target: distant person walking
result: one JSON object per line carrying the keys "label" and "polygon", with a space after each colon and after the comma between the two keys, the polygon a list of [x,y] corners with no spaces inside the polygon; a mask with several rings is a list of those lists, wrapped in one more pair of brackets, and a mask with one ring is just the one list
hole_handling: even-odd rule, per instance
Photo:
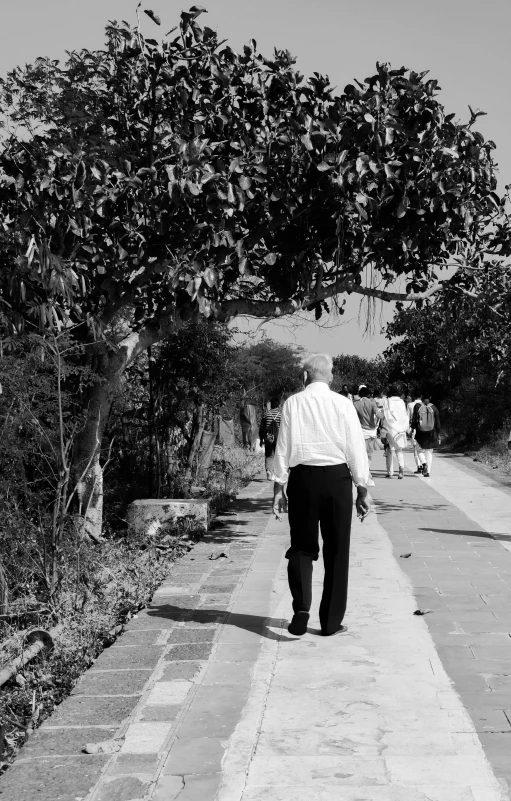
{"label": "distant person walking", "polygon": [[[352,398],[351,398],[354,403],[360,400],[360,396],[359,392],[360,388],[357,384],[354,384],[352,388]],[[360,386],[364,386],[366,385],[362,385]]]}
{"label": "distant person walking", "polygon": [[356,510],[362,520],[367,514],[371,505],[366,486],[368,471],[367,454],[358,418],[352,402],[329,388],[332,378],[332,358],[326,354],[317,354],[306,359],[303,374],[305,389],[291,396],[283,405],[281,423],[275,458],[274,513],[279,520],[284,500],[283,494],[286,483],[289,506],[290,546],[287,552],[289,585],[293,601],[293,618],[288,628],[291,633],[298,636],[306,633],[312,599],[312,583],[313,563],[319,556],[319,527],[323,541],[324,581],[319,613],[322,635],[332,635],[346,630],[342,625],[347,599],[350,535],[353,503],[352,484],[357,486]]}
{"label": "distant person walking", "polygon": [[[378,407],[374,398],[369,398],[369,390],[366,385],[361,385],[358,390],[359,400],[354,399],[354,404],[361,426],[365,442],[369,464],[370,468],[374,451],[378,449],[378,442],[377,431],[379,423],[383,413]],[[370,472],[369,477],[368,486],[374,486],[374,481]]]}
{"label": "distant person walking", "polygon": [[382,428],[386,431],[387,438],[386,461],[387,472],[386,477],[389,478],[393,477],[394,473],[393,453],[396,453],[398,464],[398,479],[404,478],[404,459],[403,450],[407,444],[407,432],[409,428],[409,421],[406,406],[404,402],[400,396],[399,389],[395,384],[389,388],[388,397],[384,399],[383,408],[383,424]]}
{"label": "distant person walking", "polygon": [[274,396],[270,402],[270,408],[263,416],[259,430],[260,445],[265,447],[265,468],[268,481],[273,479],[273,472],[275,451],[277,443],[281,420],[280,398]]}
{"label": "distant person walking", "polygon": [[436,406],[431,403],[429,396],[425,395],[423,403],[415,406],[412,424],[413,435],[418,445],[418,456],[420,463],[420,468],[424,477],[430,477],[433,455],[433,449],[440,444],[440,421],[439,412]]}
{"label": "distant person walking", "polygon": [[343,384],[341,389],[339,393],[350,400],[353,400],[353,397],[350,392],[347,384]]}
{"label": "distant person walking", "polygon": [[407,405],[410,431],[412,432],[412,442],[414,457],[416,468],[415,473],[417,474],[422,473],[421,461],[418,454],[418,444],[413,434],[413,418],[415,407],[418,405],[422,405],[422,399],[420,398],[420,394],[416,388],[412,388],[411,393],[412,399]]}

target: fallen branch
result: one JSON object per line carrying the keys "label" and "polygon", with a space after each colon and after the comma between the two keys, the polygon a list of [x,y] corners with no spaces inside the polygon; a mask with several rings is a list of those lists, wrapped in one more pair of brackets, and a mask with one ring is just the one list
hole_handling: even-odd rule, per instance
{"label": "fallen branch", "polygon": [[29,641],[31,637],[35,639],[24,652],[0,672],[0,687],[16,675],[19,669],[23,667],[29,662],[36,657],[43,648],[48,648],[51,650],[54,646],[54,639],[60,635],[63,629],[63,624],[59,624],[53,628],[48,632],[41,630],[33,631],[26,636]]}

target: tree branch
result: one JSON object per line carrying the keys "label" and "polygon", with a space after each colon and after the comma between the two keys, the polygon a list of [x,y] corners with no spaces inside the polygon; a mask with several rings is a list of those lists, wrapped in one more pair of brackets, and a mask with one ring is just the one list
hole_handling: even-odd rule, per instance
{"label": "tree branch", "polygon": [[[477,300],[481,300],[481,297],[476,293],[458,286],[458,290],[464,294],[472,299]],[[506,319],[506,316],[500,312],[493,306],[487,304],[485,308],[492,312],[499,317],[504,320]]]}
{"label": "tree branch", "polygon": [[323,286],[320,291],[314,291],[301,300],[272,301],[240,299],[232,299],[224,301],[219,304],[219,313],[217,319],[226,322],[237,316],[276,318],[296,313],[310,305],[327,299],[342,293],[353,293],[380,299],[386,301],[397,301],[408,302],[427,299],[443,289],[444,282],[438,282],[423,292],[413,293],[396,292],[358,285],[353,281],[344,279],[327,286]]}

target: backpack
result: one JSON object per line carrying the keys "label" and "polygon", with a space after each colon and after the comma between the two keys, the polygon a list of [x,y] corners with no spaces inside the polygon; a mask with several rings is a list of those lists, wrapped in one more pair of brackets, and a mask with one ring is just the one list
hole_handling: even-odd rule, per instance
{"label": "backpack", "polygon": [[271,444],[276,443],[279,431],[279,425],[277,421],[273,418],[266,421],[265,442]]}
{"label": "backpack", "polygon": [[433,407],[430,405],[424,405],[424,404],[419,407],[417,414],[418,431],[423,432],[430,432],[434,430],[435,422],[435,417]]}

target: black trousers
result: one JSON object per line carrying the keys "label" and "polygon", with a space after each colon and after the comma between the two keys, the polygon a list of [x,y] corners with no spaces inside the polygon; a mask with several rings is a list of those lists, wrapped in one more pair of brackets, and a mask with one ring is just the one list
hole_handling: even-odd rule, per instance
{"label": "black trousers", "polygon": [[319,526],[323,541],[323,556],[325,572],[322,597],[319,611],[320,623],[323,631],[330,633],[338,629],[346,612],[348,580],[350,535],[353,503],[352,496],[352,480],[347,464],[319,467],[301,465],[291,468],[287,491],[289,505],[288,510],[291,539],[291,546],[287,552],[289,585],[293,600],[293,612],[309,611],[312,599],[312,568],[319,555]]}

